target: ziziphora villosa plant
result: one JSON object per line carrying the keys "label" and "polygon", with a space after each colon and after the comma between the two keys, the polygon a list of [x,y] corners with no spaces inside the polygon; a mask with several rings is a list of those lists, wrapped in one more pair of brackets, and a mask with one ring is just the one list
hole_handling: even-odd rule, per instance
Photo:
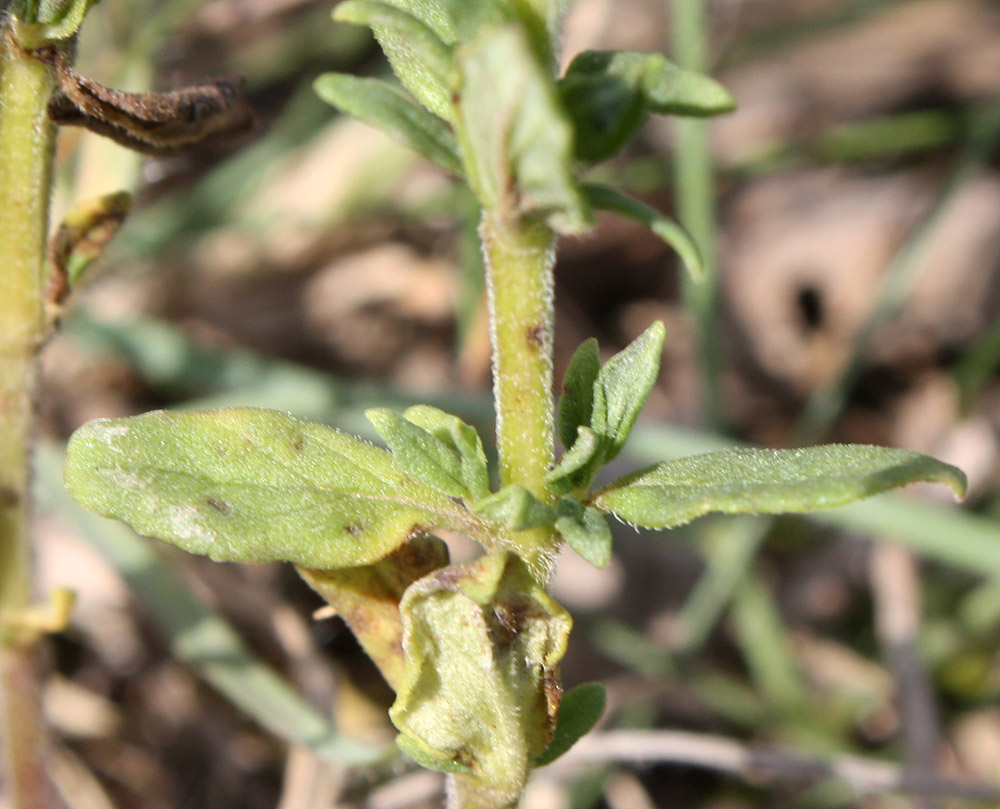
{"label": "ziziphora villosa plant", "polygon": [[[656,378],[665,337],[659,322],[602,366],[595,340],[584,342],[568,366],[557,409],[552,393],[552,271],[557,235],[586,232],[598,207],[643,221],[677,248],[691,269],[697,269],[697,253],[680,228],[635,200],[580,180],[586,168],[619,152],[648,114],[709,115],[732,109],[730,95],[711,79],[680,70],[657,54],[588,51],[577,56],[561,78],[554,75],[561,5],[553,0],[348,0],[336,7],[335,19],[371,26],[401,85],[333,73],[317,79],[316,90],[327,102],[393,135],[470,185],[483,209],[480,229],[489,289],[500,484],[494,491],[480,435],[457,417],[428,406],[366,413],[387,448],[280,413],[248,409],[144,415],[89,423],[72,436],[65,478],[72,495],[85,506],[195,553],[243,562],[290,561],[346,621],[397,694],[390,711],[401,750],[426,767],[449,773],[449,806],[493,808],[515,806],[532,768],[554,760],[591,728],[603,709],[603,689],[591,684],[562,695],[558,671],[571,626],[569,614],[546,592],[556,552],[565,541],[595,566],[607,564],[613,539],[605,515],[654,530],[678,525],[708,512],[776,513],[835,506],[917,480],[941,481],[961,494],[965,481],[959,470],[913,452],[863,446],[831,446],[782,452],[742,449],[667,461],[593,488],[596,473],[619,454]],[[435,530],[454,531],[480,543],[485,553],[470,563],[452,564]],[[555,433],[566,450],[556,462]]]}

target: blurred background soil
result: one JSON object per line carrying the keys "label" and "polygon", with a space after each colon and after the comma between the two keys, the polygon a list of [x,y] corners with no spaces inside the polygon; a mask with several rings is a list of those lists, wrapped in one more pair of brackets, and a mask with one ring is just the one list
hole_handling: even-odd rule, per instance
{"label": "blurred background soil", "polygon": [[[363,433],[365,405],[427,401],[465,415],[490,435],[489,360],[472,201],[448,177],[359,123],[342,119],[311,92],[311,80],[329,69],[380,75],[386,68],[366,32],[330,22],[331,3],[304,0],[104,1],[92,10],[80,44],[79,69],[105,85],[172,88],[206,75],[242,72],[261,125],[245,142],[181,158],[141,162],[118,147],[67,128],[61,137],[58,206],[123,187],[138,191],[131,219],[45,353],[45,439],[60,442],[86,419],[133,414],[160,407],[267,405]],[[723,382],[732,437],[775,447],[792,445],[809,398],[850,375],[844,406],[814,440],[878,443],[930,452],[962,467],[971,479],[970,507],[997,518],[1000,412],[1000,175],[996,156],[1000,55],[1000,7],[987,0],[715,0],[710,5],[715,75],[734,93],[740,109],[713,123],[723,300],[717,328],[725,359]],[[1000,594],[974,570],[897,554],[898,547],[797,520],[750,524],[707,520],[702,527],[657,537],[618,529],[615,559],[601,572],[567,553],[554,584],[555,595],[575,614],[576,630],[564,672],[567,686],[599,678],[610,687],[606,727],[686,729],[819,757],[850,753],[1000,785]],[[262,730],[176,659],[157,617],[111,562],[83,540],[69,507],[46,506],[38,516],[42,589],[67,585],[80,593],[68,630],[52,640],[46,704],[56,740],[53,776],[73,809],[229,809],[441,805],[439,779],[398,766],[357,772],[320,764]],[[575,346],[593,334],[607,357],[659,317],[669,325],[663,373],[645,414],[646,424],[703,428],[700,374],[676,256],[651,234],[614,217],[602,217],[592,234],[562,242],[557,270],[557,379]],[[288,566],[215,565],[149,542],[203,604],[229,618],[257,654],[348,732],[383,742],[393,736],[384,713],[392,696],[338,619],[313,620],[319,601]],[[720,773],[686,764],[541,770],[527,799],[529,807],[696,808],[969,806],[918,795],[860,794],[814,774]],[[644,0],[577,0],[568,11],[565,57],[587,48],[669,49],[669,4]],[[653,119],[626,153],[595,172],[666,212],[672,211],[672,123]],[[735,529],[747,535],[746,580],[736,584],[696,643],[678,618]],[[897,646],[884,622],[901,608],[913,625]]]}

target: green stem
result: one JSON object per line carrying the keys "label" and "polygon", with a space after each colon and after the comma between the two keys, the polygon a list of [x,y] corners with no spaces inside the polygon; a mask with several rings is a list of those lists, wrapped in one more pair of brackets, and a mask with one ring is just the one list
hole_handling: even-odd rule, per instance
{"label": "green stem", "polygon": [[[553,499],[542,479],[554,460],[552,369],[554,233],[546,225],[496,211],[486,211],[479,227],[485,259],[490,309],[495,408],[501,485],[520,484],[544,501]],[[547,577],[556,544],[549,529],[518,532],[514,539],[518,551],[537,572]]]}
{"label": "green stem", "polygon": [[16,809],[39,809],[51,805],[43,759],[37,656],[39,644],[16,629],[18,620],[30,608],[32,596],[32,563],[29,535],[30,452],[36,424],[37,359],[45,328],[42,292],[54,129],[46,117],[46,106],[53,84],[46,67],[15,45],[6,32],[0,32],[0,263],[0,491],[0,687],[4,776]]}
{"label": "green stem", "polygon": [[[702,373],[704,418],[707,426],[718,432],[725,425],[720,385],[722,365],[721,347],[717,328],[719,289],[715,243],[716,236],[715,219],[714,183],[708,124],[704,119],[682,117],[675,121],[676,144],[674,163],[677,208],[680,221],[692,236],[702,256],[704,271],[704,278],[696,279],[686,272],[683,277],[683,294],[686,306],[696,322],[696,339]],[[679,66],[698,73],[707,73],[708,67],[707,21],[704,0],[676,0],[672,5],[673,31],[673,56]]]}

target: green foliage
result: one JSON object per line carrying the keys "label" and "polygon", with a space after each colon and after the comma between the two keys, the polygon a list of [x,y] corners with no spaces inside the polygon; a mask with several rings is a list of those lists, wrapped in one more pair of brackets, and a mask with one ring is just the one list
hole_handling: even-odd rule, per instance
{"label": "green foliage", "polygon": [[504,526],[513,531],[521,531],[544,526],[553,523],[557,516],[555,511],[549,506],[535,498],[528,489],[517,484],[510,484],[476,504],[476,513],[486,519]]}
{"label": "green foliage", "polygon": [[[559,233],[579,233],[592,226],[591,201],[646,222],[680,252],[691,270],[700,266],[695,248],[681,228],[633,201],[626,201],[603,189],[584,192],[578,179],[579,164],[593,164],[619,153],[650,113],[704,116],[730,111],[734,102],[726,90],[708,77],[682,70],[659,55],[630,52],[587,52],[577,56],[562,79],[555,81],[551,73],[561,4],[539,0],[475,0],[471,2],[398,0],[349,0],[336,8],[335,20],[371,26],[397,77],[413,98],[384,84],[327,75],[316,86],[323,100],[387,132],[450,171],[463,174],[485,209],[540,218]],[[431,114],[421,115],[414,110],[414,99]],[[453,127],[453,140],[444,122]]]}
{"label": "green foliage", "polygon": [[485,209],[511,209],[509,213],[542,217],[558,232],[575,233],[588,229],[591,219],[589,208],[577,184],[572,165],[574,132],[560,105],[555,89],[545,67],[537,61],[523,31],[516,26],[486,27],[456,51],[459,138],[466,165],[466,176]]}
{"label": "green foliage", "polygon": [[677,252],[687,270],[694,279],[701,280],[705,274],[702,258],[692,237],[681,225],[652,208],[607,186],[588,183],[583,185],[583,191],[590,205],[595,209],[611,211],[643,225],[668,244]]}
{"label": "green foliage", "polygon": [[649,112],[678,115],[704,116],[730,112],[736,105],[728,91],[709,77],[681,69],[657,53],[587,51],[576,56],[558,85],[560,95],[577,133],[574,156],[590,165],[614,157],[634,137]]}
{"label": "green foliage", "polygon": [[[458,452],[454,444],[447,443],[422,427],[384,408],[366,410],[366,416],[392,451],[395,459],[410,474],[432,487],[450,496],[467,500],[475,499],[466,483],[466,460],[479,461],[479,457],[468,458]],[[468,471],[477,486],[482,485],[487,475],[485,460],[483,455],[481,466]]]}
{"label": "green foliage", "polygon": [[558,463],[546,476],[546,482],[555,488],[564,488],[567,482],[571,483],[583,477],[585,472],[591,467],[594,460],[598,455],[601,447],[601,439],[589,426],[577,426],[577,437],[568,451],[563,454]]}
{"label": "green foliage", "polygon": [[614,356],[601,369],[594,383],[593,408],[591,418],[591,428],[601,439],[601,462],[605,463],[617,456],[624,444],[656,380],[658,374],[665,337],[665,326],[660,322],[655,322],[638,338],[625,349]]}
{"label": "green foliage", "polygon": [[314,87],[320,98],[394,137],[415,151],[450,172],[459,173],[460,167],[454,135],[443,121],[419,105],[400,88],[375,79],[360,78],[343,74],[327,73],[315,79]]}
{"label": "green foliage", "polygon": [[897,449],[858,445],[827,445],[795,450],[732,449],[664,462],[613,481],[592,499],[595,505],[630,523],[651,528],[674,527],[709,512],[740,513],[775,513],[798,512],[834,507],[917,481],[942,482],[962,497],[966,484],[964,473],[954,467],[918,453]]}
{"label": "green foliage", "polygon": [[615,458],[621,450],[656,380],[665,337],[665,328],[661,322],[656,322],[631,344],[600,367],[597,342],[590,339],[580,346],[568,366],[562,387],[563,393],[558,406],[559,432],[561,439],[570,449],[547,478],[553,485],[565,481],[580,489],[586,489],[599,468]]}
{"label": "green foliage", "polygon": [[98,0],[14,0],[10,10],[16,21],[14,28],[17,41],[25,48],[34,49],[72,37],[79,30],[87,10]]}
{"label": "green foliage", "polygon": [[66,483],[75,500],[100,514],[126,521],[138,531],[214,559],[253,562],[281,560],[320,569],[368,564],[382,558],[408,540],[439,527],[487,538],[487,526],[446,495],[408,475],[388,452],[329,428],[269,411],[235,408],[208,412],[155,412],[127,419],[94,421],[75,432],[67,451]]}
{"label": "green foliage", "polygon": [[[346,621],[397,694],[390,712],[402,750],[423,766],[449,773],[485,807],[515,806],[532,767],[552,762],[593,726],[604,710],[604,688],[592,683],[562,695],[558,674],[572,620],[547,593],[548,564],[563,541],[598,568],[611,558],[612,534],[606,514],[649,529],[675,526],[708,512],[771,513],[828,508],[918,480],[943,482],[960,495],[966,486],[961,471],[915,453],[870,447],[833,446],[791,451],[731,450],[658,463],[590,492],[598,471],[621,453],[658,376],[666,330],[659,321],[602,365],[596,340],[584,341],[568,365],[558,404],[556,430],[566,452],[553,463],[551,378],[519,380],[515,405],[542,414],[533,424],[501,406],[499,433],[532,445],[527,461],[510,462],[501,445],[500,484],[493,492],[483,442],[475,430],[456,416],[428,406],[365,412],[388,449],[281,413],[243,408],[209,412],[163,413],[90,423],[76,432],[68,447],[66,485],[85,506],[194,553],[235,561],[289,560]],[[348,0],[336,7],[335,20],[371,27],[400,84],[328,73],[314,83],[323,100],[382,130],[468,183],[483,207],[487,262],[510,261],[505,299],[490,316],[507,326],[519,290],[541,300],[557,233],[581,233],[591,226],[595,208],[613,211],[643,224],[674,247],[695,278],[703,269],[694,241],[678,224],[616,190],[581,182],[581,171],[620,152],[650,113],[703,116],[732,110],[732,97],[710,78],[682,70],[657,54],[590,52],[579,55],[561,80],[553,75],[561,3],[542,0]],[[551,369],[551,301],[545,299],[509,331],[542,369]],[[484,556],[464,564],[451,564],[437,529],[463,534],[483,546]],[[513,362],[497,380],[498,389],[520,370]]]}
{"label": "green foliage", "polygon": [[595,338],[590,338],[581,344],[573,354],[565,372],[557,412],[559,438],[567,449],[574,445],[578,438],[578,431],[581,427],[590,425],[593,410],[594,384],[600,371],[600,356],[598,343]]}
{"label": "green foliage", "polygon": [[[450,44],[455,40],[451,28],[440,16],[425,12],[423,18],[414,14],[430,4],[417,4],[412,11],[407,7],[414,4],[377,2],[373,0],[349,0],[336,6],[332,18],[341,22],[371,26],[376,37],[390,58],[390,62],[403,84],[428,110],[450,121],[451,106],[448,91],[451,56]],[[324,99],[335,106],[343,107],[336,100]],[[442,37],[447,37],[447,45]]]}
{"label": "green foliage", "polygon": [[458,457],[461,480],[473,501],[478,501],[489,495],[489,475],[486,455],[481,438],[475,429],[458,418],[437,408],[426,405],[418,405],[408,408],[403,415],[408,421],[426,430]]}
{"label": "green foliage", "polygon": [[564,509],[571,512],[559,517],[554,524],[555,529],[580,556],[596,567],[604,568],[610,560],[612,551],[612,533],[605,517],[600,511],[589,506],[581,509],[576,502],[563,498],[558,504],[569,503],[575,505],[576,509]]}
{"label": "green foliage", "polygon": [[536,759],[535,766],[543,766],[553,762],[566,752],[581,738],[591,730],[603,714],[606,704],[606,690],[601,683],[589,683],[578,686],[564,694],[560,702],[556,726],[551,743],[544,753]]}

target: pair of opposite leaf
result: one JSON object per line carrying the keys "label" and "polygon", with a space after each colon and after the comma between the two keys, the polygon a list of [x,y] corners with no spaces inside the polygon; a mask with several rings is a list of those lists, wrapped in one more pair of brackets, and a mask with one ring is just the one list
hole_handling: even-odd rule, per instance
{"label": "pair of opposite leaf", "polygon": [[553,77],[554,56],[550,51],[556,21],[534,8],[556,6],[483,0],[469,2],[397,0],[348,0],[335,8],[335,20],[371,26],[402,86],[379,80],[332,73],[318,77],[314,86],[323,100],[385,132],[469,183],[484,209],[540,218],[559,233],[580,233],[590,228],[595,208],[612,210],[649,226],[677,250],[691,272],[701,270],[696,248],[679,225],[611,188],[581,182],[579,174],[587,168],[617,154],[636,133],[649,113],[705,116],[730,111],[735,105],[728,92],[710,78],[678,68],[657,53],[587,51],[578,55],[561,78]]}
{"label": "pair of opposite leaf", "polygon": [[[457,417],[425,405],[409,409],[403,417],[381,408],[369,411],[369,417],[391,452],[328,427],[275,412],[242,408],[203,412],[155,412],[129,418],[89,422],[76,432],[68,445],[66,481],[73,496],[90,510],[125,521],[141,532],[218,560],[253,562],[282,560],[321,570],[373,564],[413,538],[439,529],[457,532],[494,551],[517,550],[517,531],[548,524],[579,548],[566,517],[588,524],[596,510],[633,524],[656,529],[675,526],[712,511],[731,513],[777,513],[829,508],[919,480],[943,482],[960,495],[965,485],[961,471],[919,453],[880,447],[831,445],[795,450],[732,449],[662,462],[589,491],[597,471],[620,452],[657,376],[664,335],[659,322],[601,367],[593,340],[582,344],[567,370],[558,410],[558,433],[568,450],[547,477],[551,502],[542,502],[516,484],[491,493],[483,444],[475,430]],[[586,557],[599,565],[609,552],[603,540],[582,547]],[[607,526],[590,528],[596,538],[606,537]]]}

